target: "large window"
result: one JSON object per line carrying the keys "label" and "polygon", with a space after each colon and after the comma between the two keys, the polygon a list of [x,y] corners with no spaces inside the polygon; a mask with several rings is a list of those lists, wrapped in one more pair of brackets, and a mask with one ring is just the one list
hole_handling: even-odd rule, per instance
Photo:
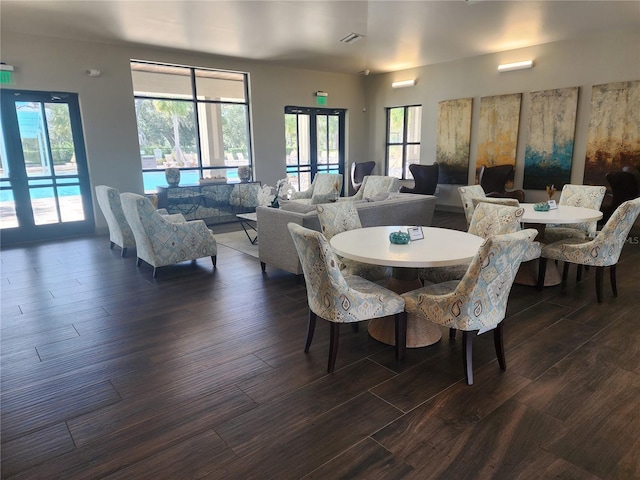
{"label": "large window", "polygon": [[387,108],[386,166],[388,175],[404,179],[412,178],[407,166],[413,163],[419,163],[420,159],[421,113],[421,105],[414,105],[412,106],[406,106]]}
{"label": "large window", "polygon": [[131,66],[144,186],[145,192],[154,192],[158,185],[165,185],[164,170],[168,167],[178,167],[181,171],[181,184],[196,184],[200,178],[211,177],[225,178],[232,182],[238,180],[237,166],[248,165],[253,171],[250,140],[249,101],[246,73],[157,64],[132,60]]}

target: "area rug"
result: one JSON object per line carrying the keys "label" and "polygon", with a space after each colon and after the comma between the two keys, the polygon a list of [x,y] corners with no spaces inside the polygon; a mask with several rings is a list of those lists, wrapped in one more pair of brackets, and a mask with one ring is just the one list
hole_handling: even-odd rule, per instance
{"label": "area rug", "polygon": [[216,241],[220,244],[249,255],[258,258],[258,245],[252,245],[246,235],[244,231],[235,231],[237,232],[219,233],[214,234]]}

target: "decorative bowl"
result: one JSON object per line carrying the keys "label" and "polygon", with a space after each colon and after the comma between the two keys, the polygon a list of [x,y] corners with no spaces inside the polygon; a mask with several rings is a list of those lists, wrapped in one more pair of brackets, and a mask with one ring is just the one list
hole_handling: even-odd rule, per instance
{"label": "decorative bowl", "polygon": [[542,202],[538,203],[535,203],[533,207],[535,211],[548,211],[550,208],[549,204],[546,202]]}
{"label": "decorative bowl", "polygon": [[394,232],[390,233],[389,238],[390,242],[394,244],[408,244],[410,241],[410,237],[408,233],[407,232],[397,231],[399,232]]}

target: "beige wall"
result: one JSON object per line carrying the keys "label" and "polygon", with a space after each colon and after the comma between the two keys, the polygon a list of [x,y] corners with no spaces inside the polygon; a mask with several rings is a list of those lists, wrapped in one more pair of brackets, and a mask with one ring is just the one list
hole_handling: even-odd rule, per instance
{"label": "beige wall", "polygon": [[[580,87],[571,182],[582,184],[592,85],[640,79],[640,32],[619,32],[575,41],[559,42],[392,73],[367,77],[366,88],[370,158],[384,162],[385,128],[385,107],[412,104],[422,104],[421,164],[431,164],[436,160],[437,108],[440,101],[461,98],[473,98],[473,107],[469,183],[474,183],[480,97],[516,93],[523,93],[516,163],[515,187],[522,187],[530,92],[576,86]],[[456,185],[441,185],[437,205],[462,208]],[[531,70],[497,73],[498,64],[535,59],[535,67]],[[418,79],[415,87],[393,90],[391,86],[392,81],[410,79]],[[527,201],[547,200],[546,194],[541,191],[526,191]]]}
{"label": "beige wall", "polygon": [[[359,76],[278,67],[263,63],[184,52],[135,47],[128,47],[41,37],[2,31],[2,61],[15,66],[14,83],[10,88],[30,90],[76,92],[79,96],[91,183],[112,185],[122,191],[143,192],[142,179],[129,61],[135,59],[249,72],[250,80],[253,150],[256,170],[255,176],[265,184],[274,185],[277,180],[285,176],[284,109],[286,105],[315,106],[314,92],[320,90],[329,92],[328,107],[347,109],[347,162],[360,158],[360,152],[366,151],[365,126],[362,110],[364,99],[362,80]],[[94,200],[97,228],[102,229],[106,224]],[[85,72],[90,68],[102,70],[102,76],[95,78],[88,77]]]}

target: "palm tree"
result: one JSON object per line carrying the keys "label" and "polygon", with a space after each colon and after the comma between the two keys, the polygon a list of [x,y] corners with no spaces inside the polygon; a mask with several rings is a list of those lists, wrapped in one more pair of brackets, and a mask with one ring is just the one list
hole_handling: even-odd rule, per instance
{"label": "palm tree", "polygon": [[154,100],[154,106],[159,112],[170,115],[173,123],[173,131],[174,155],[178,165],[186,165],[186,159],[180,145],[180,132],[179,130],[180,122],[184,120],[192,111],[191,104],[187,102],[174,101],[168,100]]}

